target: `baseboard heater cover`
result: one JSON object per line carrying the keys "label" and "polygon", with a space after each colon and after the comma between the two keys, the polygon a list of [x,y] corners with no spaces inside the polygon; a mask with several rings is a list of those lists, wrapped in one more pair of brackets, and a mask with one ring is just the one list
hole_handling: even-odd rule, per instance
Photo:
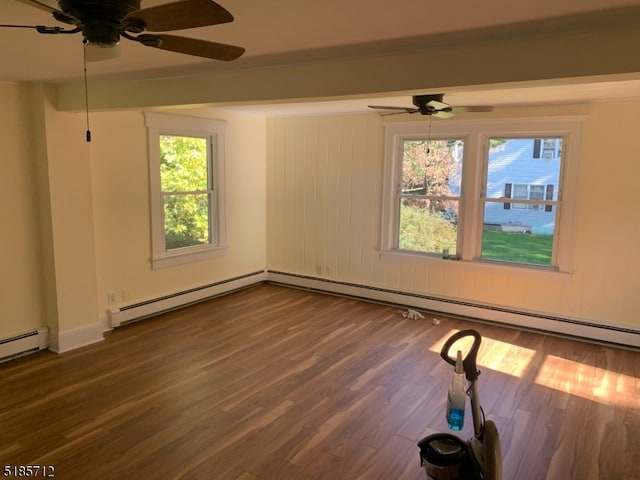
{"label": "baseboard heater cover", "polygon": [[49,331],[47,327],[42,327],[32,331],[0,340],[0,362],[8,361],[17,357],[32,353],[48,348],[49,344]]}
{"label": "baseboard heater cover", "polygon": [[240,289],[266,282],[266,271],[259,271],[209,284],[132,304],[108,308],[109,325],[113,328],[132,322],[197,303],[222,295],[228,294]]}
{"label": "baseboard heater cover", "polygon": [[640,348],[640,331],[635,329],[531,312],[524,312],[513,309],[485,305],[409,292],[395,290],[278,271],[267,270],[267,282],[287,286],[297,287],[372,301],[424,310],[463,318],[516,327],[549,334],[553,334],[633,348]]}

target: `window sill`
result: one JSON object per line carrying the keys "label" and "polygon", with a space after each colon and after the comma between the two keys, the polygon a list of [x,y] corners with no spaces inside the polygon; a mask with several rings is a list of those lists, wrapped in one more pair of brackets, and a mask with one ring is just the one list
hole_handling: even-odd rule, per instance
{"label": "window sill", "polygon": [[570,283],[572,276],[571,272],[565,272],[549,267],[519,264],[513,264],[495,261],[475,259],[469,261],[465,260],[445,259],[438,255],[396,250],[382,250],[378,252],[380,260],[391,263],[408,263],[442,268],[460,272],[493,274],[531,279],[536,279],[561,283]]}
{"label": "window sill", "polygon": [[162,256],[158,256],[151,259],[152,269],[159,269],[200,261],[219,256],[226,255],[227,246],[207,246],[205,247],[194,247],[163,254]]}

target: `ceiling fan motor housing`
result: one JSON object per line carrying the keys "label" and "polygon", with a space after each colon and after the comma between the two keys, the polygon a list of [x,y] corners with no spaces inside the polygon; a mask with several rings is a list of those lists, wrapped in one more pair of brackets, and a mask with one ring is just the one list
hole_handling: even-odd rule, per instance
{"label": "ceiling fan motor housing", "polygon": [[440,108],[436,107],[429,102],[437,102],[436,105],[443,103],[444,94],[428,94],[426,95],[419,95],[413,96],[413,103],[419,110],[422,115],[431,115],[441,110]]}
{"label": "ceiling fan motor housing", "polygon": [[58,0],[58,4],[61,11],[81,21],[83,36],[88,43],[104,47],[113,47],[119,43],[124,18],[129,14],[140,9],[140,0]]}

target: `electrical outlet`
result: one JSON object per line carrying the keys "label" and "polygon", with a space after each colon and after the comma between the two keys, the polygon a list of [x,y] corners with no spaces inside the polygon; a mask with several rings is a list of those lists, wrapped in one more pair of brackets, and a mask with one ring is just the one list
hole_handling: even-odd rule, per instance
{"label": "electrical outlet", "polygon": [[116,303],[116,293],[112,291],[110,293],[109,291],[107,296],[108,302],[108,306],[114,306]]}

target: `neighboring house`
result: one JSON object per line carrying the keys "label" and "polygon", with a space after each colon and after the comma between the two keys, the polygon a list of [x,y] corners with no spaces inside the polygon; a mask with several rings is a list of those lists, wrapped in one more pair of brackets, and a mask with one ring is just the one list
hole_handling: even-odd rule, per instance
{"label": "neighboring house", "polygon": [[486,204],[484,215],[484,226],[540,234],[553,234],[556,212],[555,205],[532,203],[536,200],[557,201],[562,147],[562,138],[537,139],[531,138],[511,138],[491,148],[489,154],[486,197],[493,199],[514,199],[513,203],[504,201]]}

